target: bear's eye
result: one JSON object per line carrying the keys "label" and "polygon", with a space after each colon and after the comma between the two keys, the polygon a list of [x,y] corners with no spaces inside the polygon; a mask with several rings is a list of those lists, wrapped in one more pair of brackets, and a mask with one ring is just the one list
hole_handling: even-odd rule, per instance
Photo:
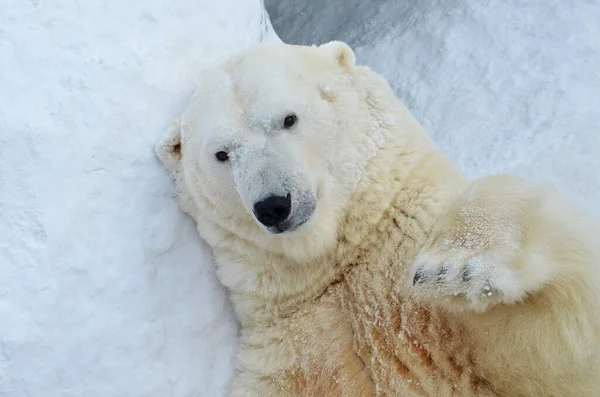
{"label": "bear's eye", "polygon": [[220,151],[215,154],[216,159],[220,162],[225,162],[229,160],[229,156],[227,152],[223,151]]}
{"label": "bear's eye", "polygon": [[295,125],[297,121],[297,116],[294,114],[289,114],[291,115],[287,115],[284,120],[284,128],[288,129]]}

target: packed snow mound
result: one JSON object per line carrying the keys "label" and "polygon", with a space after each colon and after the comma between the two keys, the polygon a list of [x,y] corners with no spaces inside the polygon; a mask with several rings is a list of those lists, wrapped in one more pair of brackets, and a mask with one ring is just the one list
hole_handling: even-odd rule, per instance
{"label": "packed snow mound", "polygon": [[326,42],[335,39],[346,41],[354,48],[359,62],[383,74],[397,93],[445,151],[474,177],[501,172],[508,172],[552,184],[600,218],[600,75],[600,0],[580,1],[575,0],[515,1],[473,0],[456,1],[334,0],[323,2],[308,0],[304,2],[265,0],[275,29],[283,41],[306,44]]}
{"label": "packed snow mound", "polygon": [[237,328],[223,290],[214,276],[210,252],[198,238],[194,223],[179,211],[172,197],[172,183],[152,151],[157,138],[181,111],[202,68],[260,40],[276,39],[260,1],[205,1],[136,0],[123,3],[99,1],[74,2],[65,0],[50,2],[5,0],[0,15],[0,246],[0,397],[40,396],[49,397],[88,396],[224,396],[233,370]]}

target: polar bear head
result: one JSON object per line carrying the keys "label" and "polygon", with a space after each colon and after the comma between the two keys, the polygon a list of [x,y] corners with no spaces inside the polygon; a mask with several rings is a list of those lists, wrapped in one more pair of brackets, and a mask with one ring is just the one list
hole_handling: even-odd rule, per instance
{"label": "polar bear head", "polygon": [[365,162],[374,152],[372,136],[365,134],[372,122],[364,90],[359,89],[361,77],[352,50],[343,42],[330,42],[319,47],[295,46],[278,43],[258,45],[231,58],[219,66],[205,73],[187,108],[157,145],[158,156],[176,180],[176,195],[182,208],[198,221],[201,234],[212,245],[217,243],[215,228],[204,232],[206,222],[219,227],[222,233],[232,233],[262,246],[301,259],[320,254],[335,242],[337,225],[351,190],[356,185]]}

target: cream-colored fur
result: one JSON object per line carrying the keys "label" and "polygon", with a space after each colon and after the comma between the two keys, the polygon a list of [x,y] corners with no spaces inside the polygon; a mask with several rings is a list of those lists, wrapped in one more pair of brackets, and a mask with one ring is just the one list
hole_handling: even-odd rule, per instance
{"label": "cream-colored fur", "polygon": [[[239,54],[208,75],[181,118],[173,124],[157,146],[158,155],[175,179],[176,197],[183,210],[196,219],[200,235],[212,246],[220,280],[228,289],[242,327],[238,369],[230,394],[241,397],[304,396],[540,396],[600,397],[600,270],[596,227],[588,217],[549,188],[509,176],[494,176],[471,182],[436,147],[378,74],[354,64],[354,54],[344,43],[334,42],[316,48],[275,44],[257,46]],[[316,196],[317,207],[309,222],[291,233],[271,234],[258,224],[248,207],[249,188],[236,175],[255,166],[252,160],[218,164],[212,153],[227,145],[233,151],[255,146],[272,151],[273,167],[303,175],[296,184]],[[295,110],[299,123],[296,130],[284,131],[276,126],[281,113]]]}

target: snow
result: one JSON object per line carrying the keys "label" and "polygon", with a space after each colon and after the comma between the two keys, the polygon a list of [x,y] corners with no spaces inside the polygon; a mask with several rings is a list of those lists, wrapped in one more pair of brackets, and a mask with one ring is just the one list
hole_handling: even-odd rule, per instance
{"label": "snow", "polygon": [[183,108],[203,67],[255,42],[274,38],[260,1],[162,0],[132,0],[127,2],[55,0],[51,2],[3,0],[0,15],[0,211],[0,397],[137,396],[226,396],[229,379],[233,373],[237,326],[222,288],[216,280],[209,251],[197,236],[193,222],[180,212],[171,196],[172,181],[156,160],[153,149],[156,139]]}
{"label": "snow", "polygon": [[[209,252],[197,236],[193,222],[180,212],[171,197],[172,183],[152,153],[155,140],[184,107],[200,69],[260,39],[276,39],[258,0],[131,0],[127,2],[55,0],[51,2],[4,0],[0,14],[0,285],[0,397],[43,396],[224,396],[233,370],[237,328],[224,292],[215,279]],[[277,6],[289,17],[287,26],[298,38],[309,23],[332,15],[330,6],[345,6],[334,11],[334,23],[321,19],[322,29],[312,29],[312,34],[347,28],[347,37],[321,37],[321,41],[343,39],[354,45],[359,61],[383,73],[406,103],[450,156],[475,176],[504,170],[552,183],[599,216],[600,182],[600,106],[600,0],[501,1],[483,0],[408,2],[387,1],[359,2],[360,12],[348,8],[352,1],[317,2],[321,8],[296,13],[287,0]]]}

